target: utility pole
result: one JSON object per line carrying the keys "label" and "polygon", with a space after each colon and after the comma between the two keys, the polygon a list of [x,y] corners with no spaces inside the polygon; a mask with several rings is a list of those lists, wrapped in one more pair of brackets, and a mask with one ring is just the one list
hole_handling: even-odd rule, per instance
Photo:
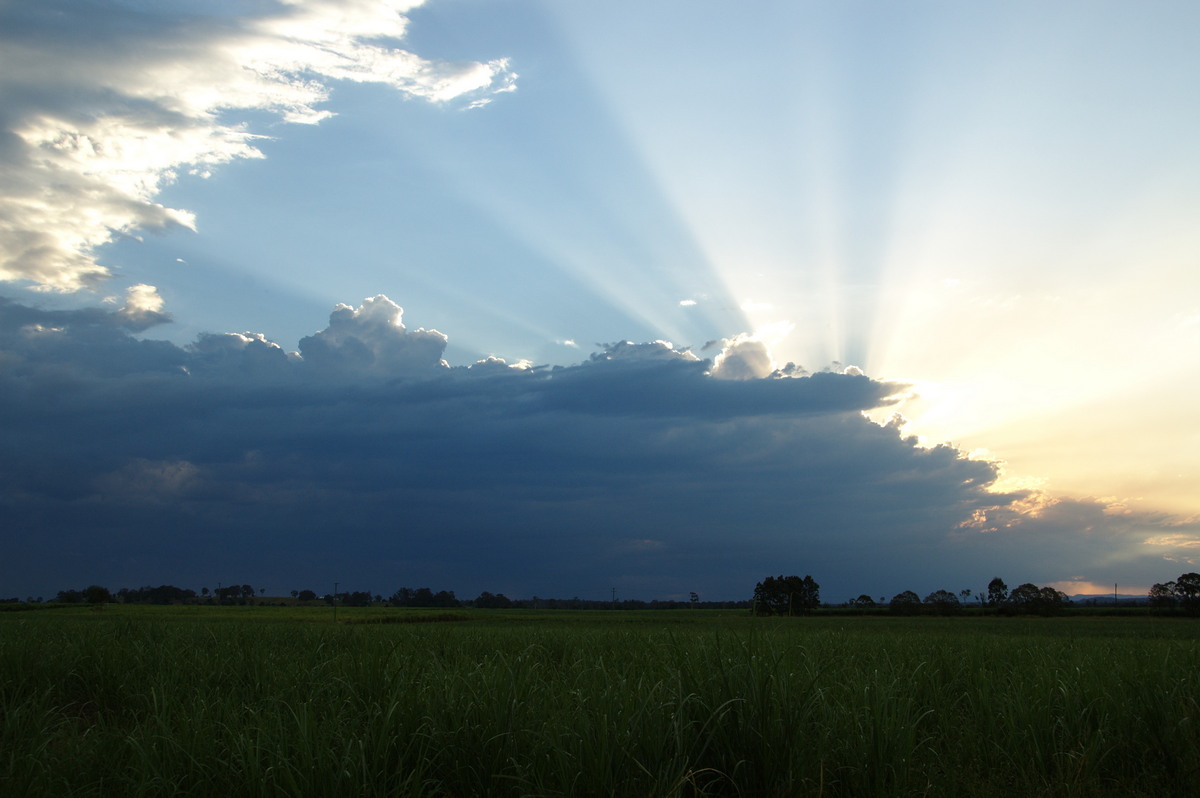
{"label": "utility pole", "polygon": [[613,609],[617,609],[616,589],[614,586],[611,590],[612,594],[612,603]]}

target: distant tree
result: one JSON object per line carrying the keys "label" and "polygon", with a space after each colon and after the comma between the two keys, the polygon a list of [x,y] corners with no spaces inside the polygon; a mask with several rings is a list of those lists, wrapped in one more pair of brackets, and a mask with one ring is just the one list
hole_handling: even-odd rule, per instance
{"label": "distant tree", "polygon": [[989,606],[996,607],[1003,605],[1008,598],[1008,588],[1004,581],[999,577],[995,577],[989,583],[987,589],[987,602]]}
{"label": "distant tree", "polygon": [[371,599],[371,593],[364,591],[356,591],[354,592],[346,592],[340,593],[338,597],[345,606],[360,607],[365,607],[369,606]]}
{"label": "distant tree", "polygon": [[1170,581],[1166,583],[1155,583],[1150,589],[1148,595],[1149,603],[1156,608],[1168,609],[1176,607],[1176,581]]}
{"label": "distant tree", "polygon": [[503,593],[494,595],[487,591],[483,591],[473,602],[475,607],[487,609],[502,609],[511,608],[513,604],[512,600],[505,596]]}
{"label": "distant tree", "polygon": [[959,591],[959,595],[963,604],[967,604],[970,600],[973,594],[972,590],[968,589],[964,589]]}
{"label": "distant tree", "polygon": [[299,591],[294,589],[290,591],[290,595],[295,599],[297,598]]}
{"label": "distant tree", "polygon": [[689,593],[690,603],[693,608],[699,604],[699,597],[697,593],[693,591]]}
{"label": "distant tree", "polygon": [[431,606],[446,608],[461,606],[453,591],[442,590],[433,595]]}
{"label": "distant tree", "polygon": [[1178,601],[1186,611],[1192,614],[1200,613],[1200,574],[1193,572],[1188,572],[1180,575],[1175,581],[1175,595]]}
{"label": "distant tree", "polygon": [[1055,614],[1061,612],[1072,603],[1070,598],[1063,592],[1049,586],[1040,587],[1040,594],[1039,611],[1048,614]]}
{"label": "distant tree", "polygon": [[1037,603],[1040,599],[1040,588],[1031,583],[1023,583],[1011,591],[1008,599],[1009,603],[1015,606],[1031,606]]}
{"label": "distant tree", "polygon": [[919,614],[921,610],[921,598],[913,591],[907,590],[893,596],[888,606],[890,612],[900,615],[912,615]]}
{"label": "distant tree", "polygon": [[1006,609],[1011,613],[1049,615],[1059,613],[1069,604],[1069,600],[1065,594],[1051,587],[1038,587],[1030,583],[1025,583],[1013,589],[1008,598]]}
{"label": "distant tree", "polygon": [[1200,574],[1189,572],[1180,575],[1176,580],[1165,583],[1157,583],[1152,586],[1148,595],[1151,604],[1156,607],[1163,608],[1173,608],[1180,605],[1188,614],[1200,614]]}
{"label": "distant tree", "polygon": [[145,586],[136,589],[122,588],[116,594],[123,603],[140,604],[161,604],[159,605],[186,603],[195,599],[197,593],[190,589],[184,589],[171,585],[161,585],[157,587]]}
{"label": "distant tree", "polygon": [[768,577],[756,585],[753,598],[753,604],[756,614],[796,615],[810,612],[820,606],[819,585],[809,574],[802,578],[798,576]]}
{"label": "distant tree", "polygon": [[82,592],[87,603],[97,606],[108,603],[112,601],[112,597],[108,589],[98,585],[90,585]]}
{"label": "distant tree", "polygon": [[877,604],[873,598],[866,594],[862,594],[856,598],[850,600],[849,605],[855,608],[873,608],[877,607]]}
{"label": "distant tree", "polygon": [[201,595],[204,597],[208,597],[210,593],[210,591],[208,587],[202,587],[201,591]]}
{"label": "distant tree", "polygon": [[304,602],[316,600],[318,597],[316,593],[309,589],[299,590],[297,598],[300,601]]}
{"label": "distant tree", "polygon": [[940,589],[930,593],[924,600],[924,605],[936,614],[943,615],[953,614],[961,611],[961,604],[958,597],[953,593],[944,589]]}

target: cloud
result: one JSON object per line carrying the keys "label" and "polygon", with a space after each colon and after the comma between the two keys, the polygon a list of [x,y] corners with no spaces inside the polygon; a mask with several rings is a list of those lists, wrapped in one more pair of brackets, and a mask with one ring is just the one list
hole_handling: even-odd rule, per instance
{"label": "cloud", "polygon": [[125,327],[142,330],[168,322],[170,318],[167,314],[163,313],[164,301],[158,293],[156,287],[148,284],[135,284],[127,289],[125,301],[119,312],[120,316],[125,320]]}
{"label": "cloud", "polygon": [[332,114],[322,107],[334,80],[387,84],[404,95],[436,103],[458,99],[477,105],[495,92],[513,89],[515,76],[505,61],[450,63],[427,60],[397,46],[407,27],[405,13],[421,3],[369,0],[281,0],[235,5],[241,14],[206,13],[204,3],[182,12],[177,5],[119,2],[100,4],[48,0],[4,5],[0,35],[0,280],[27,282],[42,290],[73,291],[98,284],[111,273],[95,258],[96,249],[120,237],[172,228],[196,229],[192,213],[158,204],[154,198],[183,172],[206,177],[214,168],[238,159],[262,157],[258,136],[238,116],[261,111],[292,123],[316,123]]}
{"label": "cloud", "polygon": [[305,362],[322,369],[373,373],[387,375],[447,367],[442,358],[448,338],[435,330],[419,329],[410,333],[401,322],[403,310],[384,295],[364,300],[358,309],[340,303],[331,314],[328,328],[298,342]]}
{"label": "cloud", "polygon": [[774,365],[764,342],[753,336],[742,335],[722,342],[721,350],[714,360],[712,372],[717,378],[742,380],[763,378],[774,372]]}
{"label": "cloud", "polygon": [[[907,387],[829,370],[733,380],[717,379],[715,362],[663,342],[610,344],[574,367],[534,368],[493,358],[463,368],[442,363],[445,335],[404,327],[398,305],[382,296],[334,308],[329,325],[292,354],[254,333],[202,335],[188,348],[137,337],[124,308],[45,311],[0,299],[0,413],[19,422],[0,427],[0,511],[5,519],[0,580],[7,593],[41,593],[88,582],[135,585],[157,580],[196,587],[232,578],[286,591],[333,581],[381,592],[406,584],[428,584],[470,595],[485,589],[513,595],[605,596],[614,585],[626,596],[744,597],[768,573],[812,573],[828,597],[983,586],[995,574],[1012,583],[1067,580],[1130,584],[1172,579],[1194,553],[1200,524],[1091,501],[1056,499],[1029,491],[997,492],[998,465],[968,457],[951,446],[922,447],[897,424],[877,425],[863,414],[887,406]],[[158,307],[142,289],[125,302],[130,307]]]}

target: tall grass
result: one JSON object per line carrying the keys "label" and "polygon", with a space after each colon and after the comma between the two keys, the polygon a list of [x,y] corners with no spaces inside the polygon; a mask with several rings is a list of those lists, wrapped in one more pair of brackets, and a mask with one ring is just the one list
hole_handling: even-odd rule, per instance
{"label": "tall grass", "polygon": [[1200,772],[1200,653],[1191,622],[1159,619],[757,619],[683,611],[667,615],[571,614],[509,616],[475,613],[462,623],[331,624],[324,615],[283,612],[210,615],[111,608],[101,613],[11,613],[0,620],[0,796],[25,796],[716,796],[1068,796],[1193,795]]}

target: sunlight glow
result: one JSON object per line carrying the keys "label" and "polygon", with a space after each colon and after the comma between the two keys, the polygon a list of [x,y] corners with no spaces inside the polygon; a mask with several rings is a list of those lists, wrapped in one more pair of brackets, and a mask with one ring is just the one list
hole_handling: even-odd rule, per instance
{"label": "sunlight glow", "polygon": [[[1003,25],[973,28],[974,44],[944,19],[930,20],[906,42],[858,29],[864,61],[846,64],[831,55],[830,37],[845,31],[817,15],[771,7],[790,40],[787,48],[761,25],[745,30],[730,16],[722,36],[751,38],[789,68],[757,74],[760,80],[718,114],[705,108],[705,85],[737,83],[739,71],[704,59],[706,31],[686,20],[672,20],[695,49],[672,52],[689,84],[659,85],[657,73],[639,69],[639,42],[626,42],[618,55],[604,36],[573,36],[582,60],[638,154],[733,296],[741,297],[749,331],[785,325],[792,333],[772,340],[771,356],[815,368],[831,361],[850,362],[879,379],[920,378],[903,411],[922,438],[971,448],[989,444],[1008,464],[1011,485],[1030,479],[1075,496],[1109,494],[1156,501],[1172,510],[1195,509],[1200,462],[1190,397],[1200,393],[1200,377],[1177,366],[1200,361],[1200,336],[1195,325],[1200,283],[1196,182],[1200,165],[1182,130],[1138,130],[1176,153],[1170,173],[1146,170],[1128,150],[1129,128],[1146,128],[1132,113],[1113,120],[1112,105],[1153,103],[1136,79],[1115,73],[1102,44],[1075,37],[1044,51],[1073,53],[1096,70],[1088,81],[1113,80],[1110,96],[1065,105],[1055,83],[1061,62],[1030,62],[1029,31],[1016,13]],[[566,34],[604,21],[574,9],[559,15]],[[1097,131],[1088,141],[1075,138],[1080,128]],[[947,58],[960,68],[948,76]],[[1056,11],[1051,24],[1067,24]]]}

